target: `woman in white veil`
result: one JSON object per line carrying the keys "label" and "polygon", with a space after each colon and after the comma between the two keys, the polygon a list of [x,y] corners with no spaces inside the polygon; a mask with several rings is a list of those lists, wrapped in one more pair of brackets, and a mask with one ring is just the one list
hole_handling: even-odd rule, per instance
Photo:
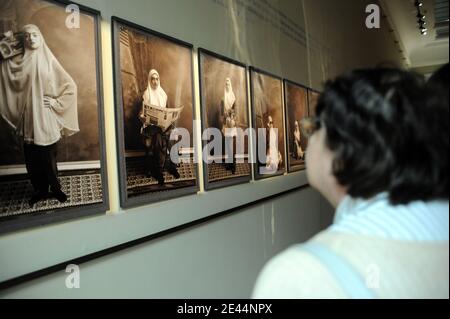
{"label": "woman in white veil", "polygon": [[282,163],[282,156],[280,151],[278,147],[278,129],[274,128],[274,123],[273,119],[270,114],[267,118],[266,141],[266,174],[274,174],[278,171],[279,167]]}
{"label": "woman in white veil", "polygon": [[54,197],[64,203],[68,198],[62,191],[57,177],[56,144],[63,136],[71,136],[79,131],[77,107],[77,87],[74,81],[61,65],[48,47],[42,34],[38,27],[34,25],[27,25],[23,27],[24,41],[24,54],[0,63],[0,112],[2,117],[23,140],[26,166],[29,177],[36,193],[32,197],[29,202],[31,206],[43,199]]}
{"label": "woman in white veil", "polygon": [[296,120],[294,124],[294,134],[293,132],[294,138],[294,148],[293,157],[296,159],[304,159],[304,151],[302,150],[301,143],[301,134],[299,126],[299,122]]}
{"label": "woman in white veil", "polygon": [[236,112],[235,105],[236,99],[235,95],[233,91],[232,83],[230,78],[226,78],[225,82],[224,95],[222,102],[222,132],[225,138],[225,167],[227,170],[231,170],[232,174],[234,174],[236,169],[235,157],[236,153],[235,146],[236,148],[235,141],[237,133],[236,126]]}
{"label": "woman in white veil", "polygon": [[167,160],[171,145],[170,134],[172,126],[168,128],[165,132],[158,126],[150,124],[146,119],[145,108],[149,106],[155,106],[161,108],[166,108],[168,103],[168,97],[166,93],[160,85],[160,76],[157,70],[153,69],[149,72],[147,83],[147,87],[143,95],[143,102],[142,109],[139,116],[142,123],[141,134],[143,135],[146,157],[146,174],[153,177],[157,180],[159,185],[163,185],[165,181],[163,173],[164,167],[168,169],[169,173],[173,175],[176,179],[181,178],[176,166],[171,160]]}
{"label": "woman in white veil", "polygon": [[163,89],[160,84],[160,76],[158,72],[154,68],[149,72],[148,79],[148,84],[143,96],[144,104],[156,106],[164,108],[168,107],[167,106],[167,102],[168,98],[166,93]]}

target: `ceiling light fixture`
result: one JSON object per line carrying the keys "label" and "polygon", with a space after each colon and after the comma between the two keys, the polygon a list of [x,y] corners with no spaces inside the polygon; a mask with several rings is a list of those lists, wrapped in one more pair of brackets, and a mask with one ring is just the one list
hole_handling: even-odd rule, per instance
{"label": "ceiling light fixture", "polygon": [[416,17],[418,18],[417,23],[418,21],[419,28],[421,35],[427,35],[427,28],[425,27],[426,23],[425,18],[426,20],[426,16],[423,14],[422,13],[421,9],[423,6],[423,2],[418,0],[416,0],[414,4],[417,10],[417,14]]}

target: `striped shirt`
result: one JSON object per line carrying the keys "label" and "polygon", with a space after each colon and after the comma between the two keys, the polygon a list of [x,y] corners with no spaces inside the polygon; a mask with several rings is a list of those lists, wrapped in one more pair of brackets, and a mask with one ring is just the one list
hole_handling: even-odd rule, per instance
{"label": "striped shirt", "polygon": [[334,222],[329,230],[354,234],[358,234],[398,240],[413,241],[426,241],[430,242],[449,241],[449,201],[432,201],[428,202],[416,201],[403,205],[390,205],[387,193],[382,193],[369,200],[357,199],[346,196],[339,205],[336,211]]}

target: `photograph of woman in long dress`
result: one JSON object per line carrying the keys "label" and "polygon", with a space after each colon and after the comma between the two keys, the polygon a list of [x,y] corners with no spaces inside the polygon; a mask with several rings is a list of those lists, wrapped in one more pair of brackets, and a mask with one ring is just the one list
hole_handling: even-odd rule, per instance
{"label": "photograph of woman in long dress", "polygon": [[26,214],[36,216],[47,211],[63,213],[71,209],[82,207],[86,211],[94,207],[107,207],[103,190],[105,176],[101,174],[104,154],[101,148],[103,137],[100,121],[102,107],[98,84],[97,15],[80,11],[80,27],[71,29],[66,26],[67,13],[63,5],[41,0],[0,1],[0,118],[0,227],[3,220],[8,221]]}
{"label": "photograph of woman in long dress", "polygon": [[24,50],[23,54],[1,62],[0,91],[0,113],[3,118],[23,141],[24,155],[27,172],[35,193],[29,200],[30,207],[42,200],[54,198],[63,203],[67,201],[67,196],[62,190],[58,179],[57,160],[57,144],[63,136],[71,136],[79,131],[77,108],[77,87],[70,75],[65,71],[48,47],[38,27],[34,25],[25,25],[22,30],[24,45]]}
{"label": "photograph of woman in long dress", "polygon": [[225,145],[224,152],[226,160],[224,162],[225,169],[229,171],[234,175],[236,172],[236,145],[237,129],[236,122],[237,124],[236,107],[236,99],[235,95],[233,91],[232,83],[230,78],[226,78],[225,83],[224,93],[224,97],[222,103],[222,110],[223,112],[222,117],[223,121],[222,126],[222,132],[225,138],[224,145]]}
{"label": "photograph of woman in long dress", "polygon": [[308,89],[308,100],[309,116],[314,116],[316,113],[316,108],[320,94],[319,92],[311,89]]}
{"label": "photograph of woman in long dress", "polygon": [[246,67],[240,63],[206,50],[200,49],[199,57],[201,90],[202,124],[202,132],[214,131],[221,136],[217,140],[211,139],[204,141],[204,147],[213,142],[215,146],[204,158],[205,189],[210,189],[248,182],[251,177],[251,167],[249,162],[248,145],[248,130],[249,125],[248,116],[247,87]]}
{"label": "photograph of woman in long dress", "polygon": [[305,168],[305,157],[308,143],[308,139],[302,133],[300,125],[301,121],[306,117],[308,117],[308,95],[307,88],[293,82],[285,80],[284,83],[285,96],[287,137],[288,155],[288,171],[292,172],[301,170]]}
{"label": "photograph of woman in long dress", "polygon": [[[283,97],[282,82],[280,78],[263,71],[251,67],[250,73],[252,100],[253,126],[257,135],[256,143],[257,147],[256,152],[257,157],[255,162],[254,169],[255,179],[261,179],[276,176],[284,174],[286,165],[285,152],[285,132],[283,108]],[[260,141],[265,135],[265,142]],[[261,136],[261,131],[266,132]],[[265,153],[267,156],[260,156]],[[261,151],[261,147],[266,148]]]}
{"label": "photograph of woman in long dress", "polygon": [[283,163],[283,158],[278,146],[278,131],[274,127],[274,122],[272,116],[268,114],[267,119],[266,144],[266,149],[265,170],[265,174],[268,175],[276,174],[278,172],[279,168]]}

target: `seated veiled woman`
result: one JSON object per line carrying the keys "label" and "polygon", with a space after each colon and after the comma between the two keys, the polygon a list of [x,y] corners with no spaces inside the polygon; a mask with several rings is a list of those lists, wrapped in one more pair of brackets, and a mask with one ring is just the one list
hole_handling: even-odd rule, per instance
{"label": "seated veiled woman", "polygon": [[141,131],[145,148],[146,156],[146,167],[147,175],[155,178],[161,186],[164,184],[163,170],[167,168],[170,174],[172,174],[176,179],[180,177],[175,164],[170,159],[169,155],[171,146],[170,135],[173,126],[171,126],[164,131],[159,126],[148,123],[145,114],[145,106],[157,106],[162,108],[166,108],[168,99],[167,95],[160,85],[160,78],[159,73],[153,69],[149,72],[147,90],[144,92],[142,109],[139,115],[139,117],[142,123]]}

